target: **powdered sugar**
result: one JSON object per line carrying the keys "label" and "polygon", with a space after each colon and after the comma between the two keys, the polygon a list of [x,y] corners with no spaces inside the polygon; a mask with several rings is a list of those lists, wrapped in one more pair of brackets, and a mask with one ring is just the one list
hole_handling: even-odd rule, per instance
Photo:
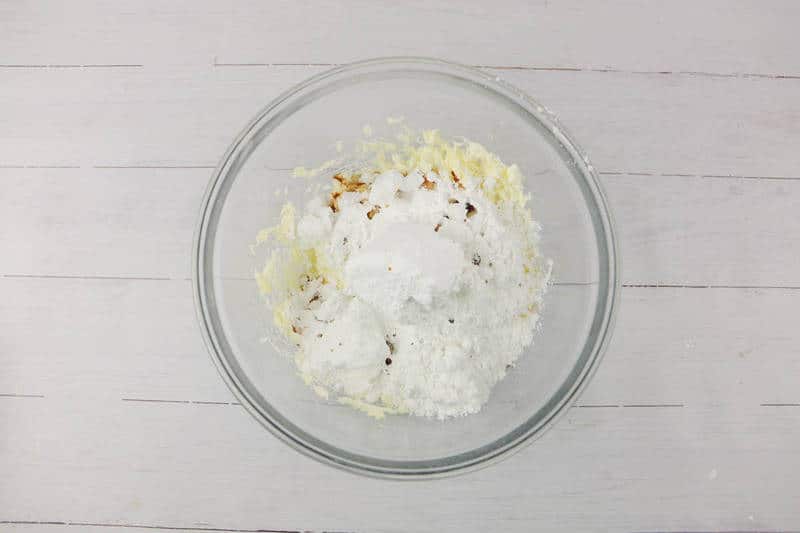
{"label": "powdered sugar", "polygon": [[494,195],[497,179],[422,168],[335,176],[336,186],[330,196],[311,199],[296,222],[281,221],[289,248],[277,249],[259,281],[275,311],[275,323],[298,348],[294,358],[302,377],[320,393],[381,416],[388,411],[443,418],[477,412],[488,399],[493,387],[533,339],[549,274],[549,264],[540,257],[537,249],[539,226],[531,219],[519,189],[512,198]]}

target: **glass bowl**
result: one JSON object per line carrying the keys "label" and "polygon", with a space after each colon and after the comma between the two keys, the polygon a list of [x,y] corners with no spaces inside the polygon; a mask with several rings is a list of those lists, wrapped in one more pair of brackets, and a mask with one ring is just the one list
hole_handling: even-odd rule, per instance
{"label": "glass bowl", "polygon": [[[400,478],[439,476],[480,467],[502,458],[543,433],[567,409],[588,382],[609,340],[618,285],[618,263],[611,217],[597,177],[587,158],[545,108],[512,86],[482,71],[438,60],[417,58],[384,58],[344,65],[310,78],[280,95],[248,124],[223,156],[204,197],[193,257],[193,280],[199,319],[207,346],[222,376],[245,408],[266,428],[294,448],[321,461],[362,474]],[[401,116],[417,129],[439,129],[445,137],[464,137],[482,144],[508,164],[517,163],[525,177],[534,218],[543,225],[541,251],[554,262],[553,280],[534,341],[492,393],[490,400],[479,413],[443,421],[395,414],[378,421],[349,407],[320,399],[297,375],[292,359],[262,340],[271,317],[258,292],[252,273],[259,267],[249,249],[259,229],[276,224],[284,201],[304,205],[308,182],[292,177],[291,167],[317,165],[331,158],[336,141],[360,138],[364,124],[385,124],[387,117]]]}

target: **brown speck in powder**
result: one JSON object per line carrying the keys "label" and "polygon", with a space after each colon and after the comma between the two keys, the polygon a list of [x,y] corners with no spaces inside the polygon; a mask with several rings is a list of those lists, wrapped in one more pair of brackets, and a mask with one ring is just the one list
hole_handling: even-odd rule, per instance
{"label": "brown speck in powder", "polygon": [[318,333],[317,336],[317,338],[321,338],[323,337],[323,333]]}
{"label": "brown speck in powder", "polygon": [[452,169],[450,173],[453,181],[457,186],[459,189],[463,190],[465,189],[459,178],[453,170]]}
{"label": "brown speck in powder", "polygon": [[319,292],[315,292],[311,299],[310,298],[309,303],[312,303],[320,299],[320,294]]}
{"label": "brown speck in powder", "polygon": [[441,223],[437,223],[435,227],[434,226],[434,231],[437,232],[438,232],[442,225]]}
{"label": "brown speck in powder", "polygon": [[375,215],[380,212],[381,208],[377,205],[375,205],[368,213],[367,211],[367,218],[371,220],[372,220]]}
{"label": "brown speck in powder", "polygon": [[292,331],[296,334],[301,335],[303,330],[299,327],[293,324],[291,327]]}
{"label": "brown speck in powder", "polygon": [[342,241],[343,246],[348,244],[348,237],[345,236]]}
{"label": "brown speck in powder", "polygon": [[427,175],[423,175],[423,181],[421,185],[420,183],[420,188],[423,188],[430,191],[435,190],[437,186],[436,182],[432,181],[428,179]]}
{"label": "brown speck in powder", "polygon": [[444,213],[443,218],[448,219],[450,219],[450,216],[446,214],[445,215]]}
{"label": "brown speck in powder", "polygon": [[394,354],[395,350],[395,347],[393,343],[387,339],[385,339],[385,342],[389,350],[389,351],[390,354]]}
{"label": "brown speck in powder", "polygon": [[476,214],[477,210],[475,206],[468,202],[466,204],[466,214],[467,218],[470,218]]}
{"label": "brown speck in powder", "polygon": [[390,273],[392,271],[392,267],[389,265],[387,268]]}
{"label": "brown speck in powder", "polygon": [[454,198],[449,198],[448,201],[449,204],[456,204],[460,203],[459,200],[458,200]]}
{"label": "brown speck in powder", "polygon": [[359,200],[359,204],[364,205],[367,203],[367,199],[366,198],[362,198]]}
{"label": "brown speck in powder", "polygon": [[368,185],[360,180],[361,175],[355,174],[347,178],[346,178],[339,173],[332,178],[339,182],[344,191],[349,192],[364,192],[368,189]]}
{"label": "brown speck in powder", "polygon": [[388,356],[385,360],[385,364],[388,366],[392,364],[392,359],[389,357]]}
{"label": "brown speck in powder", "polygon": [[341,195],[341,191],[335,191],[330,194],[330,197],[328,205],[334,213],[339,212],[338,199]]}
{"label": "brown speck in powder", "polygon": [[448,321],[450,324],[454,324],[455,321],[454,318],[449,318]]}
{"label": "brown speck in powder", "polygon": [[474,253],[472,257],[472,261],[473,265],[478,266],[479,266],[481,262],[481,258],[479,254],[478,253]]}

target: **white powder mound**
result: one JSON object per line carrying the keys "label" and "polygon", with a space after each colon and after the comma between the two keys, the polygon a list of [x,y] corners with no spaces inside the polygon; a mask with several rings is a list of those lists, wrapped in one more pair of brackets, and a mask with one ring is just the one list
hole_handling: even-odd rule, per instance
{"label": "white powder mound", "polygon": [[499,201],[486,186],[486,178],[466,176],[459,180],[454,172],[444,177],[431,168],[408,171],[389,170],[367,176],[336,177],[337,185],[331,196],[311,199],[295,224],[293,208],[286,209],[278,234],[287,246],[276,250],[259,279],[263,292],[274,295],[275,323],[296,347],[295,361],[301,375],[320,395],[337,399],[379,417],[388,412],[443,418],[477,412],[490,396],[490,392],[533,339],[551,267],[537,252],[539,228],[523,205],[525,201]]}

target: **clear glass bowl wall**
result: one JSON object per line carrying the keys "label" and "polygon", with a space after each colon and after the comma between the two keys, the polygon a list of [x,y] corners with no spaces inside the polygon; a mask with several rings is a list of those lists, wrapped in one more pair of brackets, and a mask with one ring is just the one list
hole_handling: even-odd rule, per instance
{"label": "clear glass bowl wall", "polygon": [[[440,475],[477,467],[503,456],[540,434],[573,400],[589,378],[608,340],[617,286],[617,261],[610,215],[592,167],[548,112],[517,90],[480,71],[435,60],[402,58],[369,61],[337,68],[292,88],[272,103],[248,125],[224,157],[211,182],[204,202],[195,247],[195,289],[201,326],[213,358],[225,380],[246,408],[268,429],[295,448],[318,459],[365,474],[399,477]],[[405,416],[390,416],[380,422],[348,407],[321,399],[298,378],[291,358],[262,341],[271,318],[258,293],[252,274],[260,266],[248,249],[259,229],[276,224],[282,206],[288,199],[301,207],[307,199],[308,180],[294,178],[290,169],[296,166],[315,166],[335,156],[334,143],[361,138],[364,124],[373,125],[376,137],[387,132],[386,118],[399,116],[416,129],[438,128],[445,137],[462,136],[481,143],[508,163],[517,163],[526,177],[525,189],[532,194],[531,211],[543,227],[541,251],[554,261],[554,283],[547,295],[540,329],[532,345],[494,391],[489,402],[479,414],[443,421]]]}

